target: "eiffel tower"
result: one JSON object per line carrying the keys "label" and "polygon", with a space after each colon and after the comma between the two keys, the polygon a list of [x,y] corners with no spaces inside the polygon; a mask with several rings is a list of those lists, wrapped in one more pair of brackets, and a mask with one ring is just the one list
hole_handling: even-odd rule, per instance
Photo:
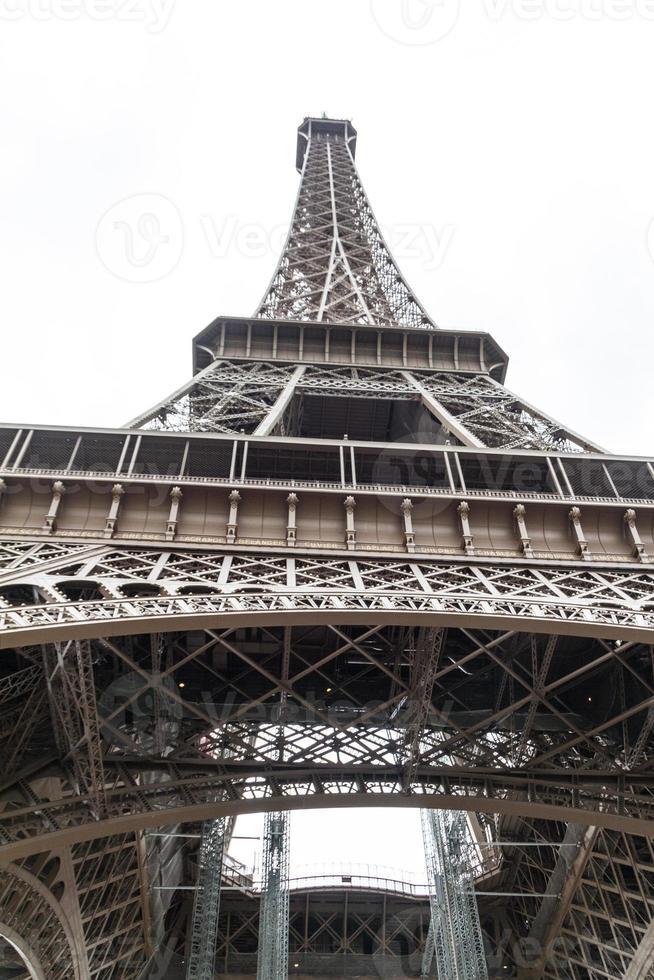
{"label": "eiffel tower", "polygon": [[[254,316],[218,318],[194,339],[192,380],[123,428],[0,425],[0,976],[63,980],[237,976],[428,976],[434,951],[440,976],[471,976],[455,963],[442,970],[445,926],[455,946],[474,936],[482,975],[563,980],[654,978],[654,503],[654,467],[648,459],[611,455],[504,387],[508,356],[488,333],[440,328],[433,322],[394,263],[355,169],[356,132],[349,120],[306,118],[297,132],[298,197],[280,262]],[[350,876],[302,890],[288,881],[289,813],[297,809],[420,807],[430,857],[432,914],[400,889]],[[236,817],[266,812],[262,884],[228,854]]]}

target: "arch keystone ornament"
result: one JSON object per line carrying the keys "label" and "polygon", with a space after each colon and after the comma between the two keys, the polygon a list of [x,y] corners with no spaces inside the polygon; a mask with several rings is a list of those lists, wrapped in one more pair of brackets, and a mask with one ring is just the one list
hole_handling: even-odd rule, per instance
{"label": "arch keystone ornament", "polygon": [[[312,944],[305,905],[303,932],[293,917],[300,901],[289,878],[290,812],[301,809],[393,806],[422,809],[430,862],[424,914],[432,929],[403,927],[384,913],[324,911],[343,975],[401,975],[403,956],[444,977],[498,975],[583,980],[644,976],[654,957],[654,568],[654,466],[651,459],[609,454],[504,386],[508,357],[489,333],[438,328],[400,272],[384,240],[355,166],[357,132],[349,120],[306,118],[298,131],[299,193],[282,255],[255,315],[214,319],[193,341],[192,378],[122,429],[0,425],[0,933],[36,977],[108,980],[181,974],[283,977],[289,969],[320,976],[322,940]],[[229,855],[235,816],[266,812],[263,915],[253,877]],[[268,938],[258,954],[230,936],[256,936],[259,920]],[[49,927],[35,939],[33,912]]]}

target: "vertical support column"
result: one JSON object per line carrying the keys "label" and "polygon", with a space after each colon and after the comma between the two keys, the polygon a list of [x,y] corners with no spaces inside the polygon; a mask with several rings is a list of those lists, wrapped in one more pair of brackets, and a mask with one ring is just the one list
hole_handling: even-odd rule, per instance
{"label": "vertical support column", "polygon": [[288,980],[289,897],[289,816],[287,812],[274,812],[266,814],[264,829],[263,878],[258,944],[257,980]]}
{"label": "vertical support column", "polygon": [[228,499],[230,508],[228,520],[226,528],[226,539],[228,544],[232,544],[236,542],[238,527],[238,507],[241,500],[241,495],[236,489],[230,492]]}
{"label": "vertical support column", "polygon": [[569,513],[569,517],[576,543],[577,554],[584,560],[592,560],[592,556],[589,550],[587,541],[584,534],[581,521],[581,511],[579,507],[573,506]]}
{"label": "vertical support column", "polygon": [[434,920],[430,917],[428,932],[425,942],[425,946],[422,958],[420,980],[428,980],[432,975],[432,969],[435,953]]}
{"label": "vertical support column", "polygon": [[189,958],[186,976],[187,980],[213,980],[215,973],[214,963],[215,959],[220,899],[221,880],[226,823],[225,817],[204,823],[199,859],[197,887],[194,899]]}
{"label": "vertical support column", "polygon": [[[488,980],[488,975],[481,928],[474,889],[474,881],[469,851],[472,843],[468,830],[466,814],[461,811],[439,811],[422,809],[421,813],[426,862],[429,885],[433,940],[438,980]],[[427,962],[430,939],[423,960],[423,977],[432,965]]]}
{"label": "vertical support column", "polygon": [[179,517],[179,511],[181,504],[183,493],[180,487],[176,486],[170,490],[170,499],[171,501],[169,514],[166,527],[166,540],[174,540],[176,534]]}
{"label": "vertical support column", "polygon": [[414,641],[406,651],[410,662],[410,680],[404,736],[404,770],[402,778],[402,787],[404,792],[409,793],[420,761],[421,749],[432,705],[432,696],[435,676],[440,666],[441,656],[446,640],[446,630],[430,628],[420,628]]}
{"label": "vertical support column", "polygon": [[[636,511],[630,508],[624,513],[624,519],[626,532],[632,546],[632,556],[643,562],[648,562],[648,557],[644,545],[639,533],[636,522],[637,518]],[[2,492],[0,487],[0,494]]]}
{"label": "vertical support column", "polygon": [[106,519],[104,537],[111,538],[116,530],[121,503],[125,492],[123,485],[119,483],[112,485],[111,494],[112,500],[109,513]]}
{"label": "vertical support column", "polygon": [[[258,946],[257,980],[288,980],[289,904],[289,814],[285,812],[272,812],[266,814],[264,826],[263,851],[263,882],[261,899]],[[279,705],[278,754],[279,760],[283,762],[284,754],[285,728],[288,711],[288,693],[283,689]],[[290,627],[285,627],[283,634],[283,644],[281,652],[281,679],[287,684],[289,678],[292,643],[292,632]]]}
{"label": "vertical support column", "polygon": [[50,506],[44,520],[43,531],[46,534],[50,534],[56,531],[56,525],[57,517],[66,488],[64,484],[60,481],[55,481],[52,486],[52,496]]}
{"label": "vertical support column", "polygon": [[521,543],[522,554],[526,557],[533,557],[533,552],[530,539],[527,528],[526,521],[526,508],[524,504],[518,503],[514,509],[513,513],[516,523]]}
{"label": "vertical support column", "polygon": [[406,498],[402,501],[401,510],[403,515],[405,544],[407,552],[411,553],[415,553],[415,535],[413,527],[412,516],[413,504],[410,498]]}
{"label": "vertical support column", "polygon": [[296,546],[297,536],[297,507],[299,499],[296,493],[289,493],[287,500],[288,511],[287,532],[287,546],[292,547]]}
{"label": "vertical support column", "polygon": [[354,513],[356,506],[356,501],[353,496],[349,496],[344,499],[344,504],[346,512],[346,546],[347,550],[354,550],[356,547],[356,532],[354,518]]}
{"label": "vertical support column", "polygon": [[466,501],[462,501],[457,508],[457,512],[460,520],[461,526],[464,550],[466,554],[474,555],[474,546],[473,537],[470,524],[470,504]]}
{"label": "vertical support column", "polygon": [[49,645],[43,648],[44,666],[51,711],[51,715],[57,746],[63,758],[72,762],[81,794],[87,794],[91,799],[94,811],[99,818],[104,814],[106,807],[105,784],[101,735],[97,709],[91,643],[84,640]]}

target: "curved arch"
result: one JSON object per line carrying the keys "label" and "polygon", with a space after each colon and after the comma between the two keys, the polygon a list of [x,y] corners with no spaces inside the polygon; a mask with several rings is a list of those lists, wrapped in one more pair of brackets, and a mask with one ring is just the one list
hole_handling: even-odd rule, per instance
{"label": "curved arch", "polygon": [[5,939],[9,944],[18,954],[23,962],[24,967],[28,972],[31,980],[47,980],[47,977],[32,947],[12,928],[6,924],[0,919],[0,938]]}
{"label": "curved arch", "polygon": [[186,585],[178,588],[175,594],[181,596],[216,595],[220,594],[221,589],[216,586],[206,585]]}
{"label": "curved arch", "polygon": [[56,581],[56,589],[73,602],[84,601],[102,601],[106,596],[103,592],[98,581],[93,578],[73,578],[69,579],[61,580]]}
{"label": "curved arch", "polygon": [[122,582],[119,587],[121,594],[128,598],[145,599],[158,597],[162,595],[162,587],[154,583],[144,582],[136,581],[138,582]]}
{"label": "curved arch", "polygon": [[34,605],[36,596],[41,602],[45,602],[45,596],[40,586],[29,582],[19,582],[0,585],[0,600],[3,600],[11,606],[16,607],[26,607]]}
{"label": "curved arch", "polygon": [[65,639],[91,639],[104,636],[259,625],[278,626],[329,624],[346,625],[404,625],[482,628],[495,630],[514,629],[524,632],[636,640],[651,643],[654,639],[654,613],[627,605],[620,609],[601,603],[559,601],[414,592],[332,591],[318,592],[284,590],[279,592],[224,592],[214,595],[174,596],[116,599],[83,603],[54,603],[17,609],[0,610],[0,647],[49,642]]}
{"label": "curved arch", "polygon": [[[74,940],[63,910],[44,884],[24,868],[3,861],[0,870],[0,883],[9,886],[2,889],[4,905],[0,901],[0,935],[4,936],[19,953],[26,963],[32,977],[38,980],[80,980],[79,962],[75,950]],[[20,892],[20,903],[11,903],[16,893]],[[20,915],[16,914],[14,907],[20,907]]]}
{"label": "curved arch", "polygon": [[406,796],[398,793],[353,793],[347,795],[277,796],[248,800],[180,805],[160,810],[118,815],[87,823],[75,824],[63,829],[33,837],[20,839],[0,847],[0,862],[14,860],[47,850],[120,834],[190,822],[202,822],[220,817],[265,812],[322,809],[375,808],[380,807],[452,809],[563,822],[570,822],[654,838],[654,820],[574,806],[507,799],[491,799],[487,797],[423,794]]}

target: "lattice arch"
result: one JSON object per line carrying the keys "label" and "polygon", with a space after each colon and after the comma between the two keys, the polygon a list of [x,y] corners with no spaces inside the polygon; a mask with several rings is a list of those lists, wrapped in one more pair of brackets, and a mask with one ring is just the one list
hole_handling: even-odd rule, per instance
{"label": "lattice arch", "polygon": [[73,937],[62,909],[52,894],[36,877],[17,865],[10,864],[0,869],[0,937],[4,937],[18,950],[34,980],[84,980],[75,950]]}

